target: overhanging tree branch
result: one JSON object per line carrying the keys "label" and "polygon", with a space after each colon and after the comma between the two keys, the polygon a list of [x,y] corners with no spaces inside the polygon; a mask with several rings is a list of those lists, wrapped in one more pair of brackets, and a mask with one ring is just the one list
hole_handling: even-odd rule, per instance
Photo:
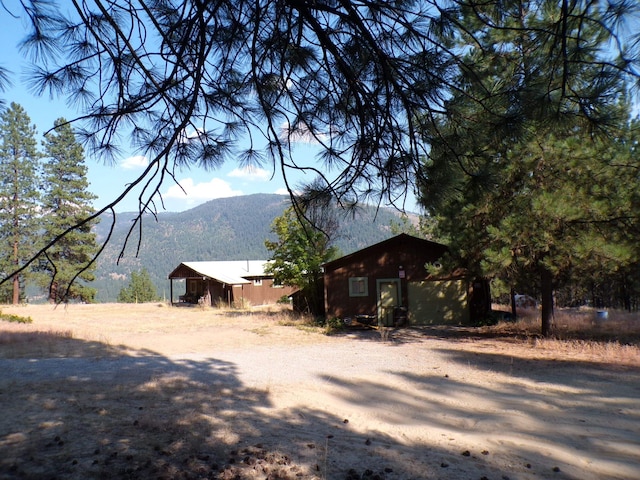
{"label": "overhanging tree branch", "polygon": [[[532,24],[525,28],[508,22],[508,15],[494,15],[505,3],[491,0],[439,0],[394,2],[325,0],[192,1],[140,0],[73,2],[74,12],[65,19],[45,1],[24,2],[24,7],[32,20],[33,33],[23,47],[52,53],[36,65],[34,84],[40,92],[48,90],[87,102],[73,123],[84,127],[80,130],[91,152],[109,159],[126,148],[143,151],[151,161],[141,176],[87,222],[116,207],[135,188],[141,188],[138,198],[139,212],[126,238],[125,246],[136,230],[141,236],[143,215],[156,213],[156,198],[162,203],[161,188],[178,167],[196,165],[214,168],[236,153],[246,164],[271,159],[274,170],[282,170],[289,193],[295,194],[288,178],[290,171],[315,170],[329,192],[349,206],[355,201],[401,202],[424,174],[423,163],[438,141],[444,149],[450,136],[440,126],[452,96],[464,95],[494,120],[496,129],[516,129],[527,110],[503,112],[503,103],[533,93],[517,86],[494,86],[468,54],[480,45],[479,54],[486,54],[477,26],[463,23],[461,12],[470,12],[475,22],[491,30],[536,36],[549,48],[552,76],[540,79],[540,95],[562,115],[574,115],[598,122],[591,106],[610,94],[606,77],[614,72],[623,82],[637,77],[637,50],[625,50],[624,62],[592,58],[593,78],[604,85],[597,99],[582,88],[566,88],[581,58],[569,55],[583,33],[599,21],[617,45],[623,45],[616,27],[622,17],[637,19],[634,4],[620,0],[608,2],[619,7],[620,16],[602,15],[596,2],[577,0],[564,3],[557,21],[551,24]],[[321,150],[314,164],[294,158],[295,132],[308,131]],[[470,46],[455,47],[455,32],[466,32],[471,37]],[[471,93],[459,79],[463,78],[483,87]],[[557,2],[534,0],[536,4],[557,8]],[[562,48],[561,63],[553,54],[557,44]],[[578,34],[569,28],[576,21],[583,22]],[[121,139],[130,139],[130,145],[122,148]]]}

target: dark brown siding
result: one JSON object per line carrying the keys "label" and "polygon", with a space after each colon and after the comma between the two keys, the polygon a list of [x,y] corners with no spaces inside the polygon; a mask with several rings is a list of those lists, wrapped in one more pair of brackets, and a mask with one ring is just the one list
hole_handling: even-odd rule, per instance
{"label": "dark brown siding", "polygon": [[[423,280],[429,275],[424,265],[436,262],[446,251],[446,246],[406,235],[401,235],[362,250],[325,265],[325,297],[327,317],[343,317],[358,315],[377,315],[377,280],[386,279],[400,279],[401,289],[402,305],[407,306],[407,282]],[[350,277],[367,277],[368,295],[364,297],[354,297],[349,295],[349,281]]]}
{"label": "dark brown siding", "polygon": [[217,306],[226,306],[229,302],[233,302],[231,286],[227,285],[224,285],[217,281],[209,280],[208,283],[210,291],[210,304]]}
{"label": "dark brown siding", "polygon": [[[329,271],[325,271],[325,308],[327,317],[331,318],[336,317],[340,318],[349,317],[357,315],[376,315],[376,278],[355,265],[354,268],[342,267]],[[367,277],[367,296],[362,296],[352,297],[349,293],[349,277]]]}
{"label": "dark brown siding", "polygon": [[202,278],[201,275],[195,272],[190,268],[182,264],[180,264],[169,276],[169,278],[179,279],[184,278]]}
{"label": "dark brown siding", "polygon": [[[290,296],[295,290],[291,287],[274,287],[273,280],[268,278],[262,278],[262,285],[254,285],[253,280],[247,284],[233,286],[224,284],[212,279],[202,280],[202,277],[193,278],[193,274],[191,278],[187,278],[184,284],[186,290],[191,286],[195,287],[188,291],[176,291],[174,295],[179,296],[193,292],[194,296],[189,298],[189,301],[196,303],[201,297],[211,305],[225,307],[230,306],[253,306],[269,304],[274,304],[284,296]],[[180,272],[176,272],[174,278],[179,278]],[[190,270],[188,269],[182,274],[188,275]]]}

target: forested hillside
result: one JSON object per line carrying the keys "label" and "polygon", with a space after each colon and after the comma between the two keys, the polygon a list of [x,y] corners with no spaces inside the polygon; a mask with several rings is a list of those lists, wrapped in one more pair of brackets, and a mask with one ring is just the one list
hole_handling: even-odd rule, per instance
{"label": "forested hillside", "polygon": [[[181,261],[268,259],[269,254],[264,245],[266,239],[275,239],[270,230],[273,219],[281,214],[289,204],[289,196],[270,194],[253,195],[212,200],[185,212],[159,214],[157,219],[150,215],[144,217],[141,235],[138,229],[134,231],[119,262],[118,258],[122,250],[126,234],[131,226],[135,213],[116,214],[116,225],[109,244],[99,259],[94,286],[98,291],[96,300],[100,302],[114,301],[122,287],[128,285],[130,272],[146,268],[155,284],[161,297],[169,298],[169,282],[166,277]],[[399,213],[394,210],[365,206],[355,215],[335,212],[342,220],[336,244],[342,253],[346,254],[391,237],[390,225],[399,222]],[[112,218],[106,215],[97,227],[98,241],[103,242],[108,235]]]}

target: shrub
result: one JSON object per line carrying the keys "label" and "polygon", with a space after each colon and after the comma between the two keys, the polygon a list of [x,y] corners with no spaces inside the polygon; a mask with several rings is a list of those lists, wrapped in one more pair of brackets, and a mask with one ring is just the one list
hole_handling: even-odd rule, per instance
{"label": "shrub", "polygon": [[10,314],[5,314],[1,312],[0,313],[0,320],[17,323],[32,323],[33,321],[31,317],[23,317],[18,315]]}

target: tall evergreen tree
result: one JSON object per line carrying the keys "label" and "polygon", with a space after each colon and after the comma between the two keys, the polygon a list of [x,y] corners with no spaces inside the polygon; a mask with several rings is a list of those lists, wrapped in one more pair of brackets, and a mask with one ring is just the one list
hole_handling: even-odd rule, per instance
{"label": "tall evergreen tree", "polygon": [[[608,137],[596,135],[599,128],[606,127],[619,135],[628,119],[628,110],[619,108],[618,102],[626,100],[624,82],[617,76],[614,58],[609,66],[595,67],[598,49],[604,49],[608,34],[596,20],[587,22],[579,16],[569,16],[563,26],[568,37],[562,46],[555,45],[548,33],[553,29],[562,7],[555,2],[523,1],[505,3],[507,10],[498,9],[491,3],[461,11],[460,28],[452,37],[452,44],[468,45],[466,63],[474,66],[472,71],[462,71],[458,82],[463,90],[448,101],[446,112],[428,133],[432,146],[422,185],[422,201],[430,212],[440,217],[439,229],[472,268],[538,289],[542,296],[542,333],[550,335],[553,318],[553,290],[572,268],[590,258],[624,263],[629,260],[629,243],[620,234],[634,217],[628,197],[617,197],[614,189],[616,172],[610,153],[612,145]],[[560,48],[557,59],[549,59],[548,51]],[[486,29],[487,24],[503,24],[506,29]],[[591,99],[587,102],[579,101],[581,95]]]}
{"label": "tall evergreen tree", "polygon": [[39,263],[39,283],[48,290],[49,301],[58,302],[76,299],[89,302],[94,299],[95,291],[86,284],[94,280],[95,263],[91,263],[98,251],[96,236],[91,230],[95,222],[82,223],[79,227],[71,229],[93,213],[92,202],[96,197],[90,193],[83,148],[76,140],[72,127],[62,118],[55,121],[54,129],[45,135],[44,152],[46,159],[44,166],[44,192],[42,202],[42,222],[43,238],[49,241],[60,236],[58,241],[48,249]]}
{"label": "tall evergreen tree", "polygon": [[[24,109],[16,103],[12,103],[0,116],[0,268],[6,275],[21,269],[33,256],[39,235],[36,216],[40,197],[39,156],[37,149],[36,130]],[[11,280],[11,295],[4,298],[14,304],[18,304],[24,293],[25,278],[28,274],[27,269],[20,273],[13,273]],[[3,295],[8,293],[5,288]]]}
{"label": "tall evergreen tree", "polygon": [[[559,292],[563,301],[570,305],[583,304],[587,300],[596,308],[609,307],[631,309],[637,308],[640,297],[640,280],[638,267],[640,263],[640,245],[637,241],[640,227],[638,209],[640,202],[640,159],[638,153],[640,134],[640,121],[636,119],[623,125],[617,136],[606,142],[606,146],[594,152],[580,163],[578,172],[585,178],[581,189],[589,198],[590,211],[584,215],[591,221],[587,225],[595,235],[610,239],[605,244],[599,244],[592,239],[585,239],[579,251],[581,262],[573,262],[568,272],[561,277],[560,288],[566,283],[568,287]],[[571,147],[575,153],[587,154],[584,145],[575,144]],[[572,189],[568,188],[562,192],[567,196],[571,195]],[[607,217],[603,217],[603,212],[608,212]],[[573,198],[579,198],[574,192]]]}

